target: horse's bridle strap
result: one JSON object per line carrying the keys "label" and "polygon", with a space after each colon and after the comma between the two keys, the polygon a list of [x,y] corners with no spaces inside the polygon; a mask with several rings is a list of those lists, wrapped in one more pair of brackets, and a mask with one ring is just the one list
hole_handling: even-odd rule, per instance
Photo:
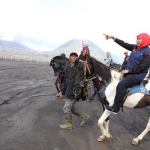
{"label": "horse's bridle strap", "polygon": [[80,82],[80,86],[83,87],[84,87],[84,83],[89,82],[98,77],[95,73],[94,75],[91,76],[86,79],[85,79]]}
{"label": "horse's bridle strap", "polygon": [[91,74],[91,72],[88,65],[87,61],[84,61],[86,67],[87,67],[89,74]]}

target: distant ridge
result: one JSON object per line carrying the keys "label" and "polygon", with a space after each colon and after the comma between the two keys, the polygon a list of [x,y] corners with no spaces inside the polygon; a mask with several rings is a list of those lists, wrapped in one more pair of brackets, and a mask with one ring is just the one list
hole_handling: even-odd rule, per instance
{"label": "distant ridge", "polygon": [[16,54],[23,55],[32,55],[37,54],[37,51],[35,51],[24,45],[23,44],[12,41],[1,40],[0,38],[0,54],[5,54],[18,55]]}
{"label": "distant ridge", "polygon": [[[68,58],[71,51],[72,53],[73,51],[78,53],[78,55],[81,53],[82,49],[82,40],[73,39],[69,41],[60,46],[53,50],[49,52],[48,53],[49,56],[52,57],[57,56],[55,55],[60,55],[61,53],[65,53]],[[103,60],[106,56],[105,52],[98,47],[97,45],[92,42],[93,41],[88,40],[90,44],[89,49],[90,47],[90,50],[91,56],[95,57],[97,60],[102,61],[103,61]]]}

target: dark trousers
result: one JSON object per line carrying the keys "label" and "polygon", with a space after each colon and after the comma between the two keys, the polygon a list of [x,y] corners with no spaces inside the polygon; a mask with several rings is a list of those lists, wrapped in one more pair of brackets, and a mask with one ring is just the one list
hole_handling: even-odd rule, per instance
{"label": "dark trousers", "polygon": [[139,84],[140,84],[140,81],[139,80],[135,81],[129,77],[127,77],[125,78],[118,83],[116,90],[116,94],[114,102],[113,110],[114,112],[118,112],[120,109],[123,103],[124,96],[126,95],[127,91],[127,89]]}

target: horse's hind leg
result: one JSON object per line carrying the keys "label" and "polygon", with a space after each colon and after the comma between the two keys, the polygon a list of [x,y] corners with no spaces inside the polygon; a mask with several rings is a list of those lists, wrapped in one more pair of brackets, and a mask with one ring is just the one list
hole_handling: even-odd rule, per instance
{"label": "horse's hind leg", "polygon": [[134,145],[136,145],[140,142],[138,141],[141,141],[146,134],[150,131],[150,117],[149,120],[145,129],[138,137],[133,139],[131,143]]}
{"label": "horse's hind leg", "polygon": [[107,112],[109,111],[105,110],[101,117],[98,121],[98,125],[102,133],[101,137],[100,135],[99,138],[96,140],[100,141],[104,141],[105,137],[110,138],[112,138],[112,136],[109,132],[109,120],[106,121],[106,120],[109,116],[111,113],[112,112]]}

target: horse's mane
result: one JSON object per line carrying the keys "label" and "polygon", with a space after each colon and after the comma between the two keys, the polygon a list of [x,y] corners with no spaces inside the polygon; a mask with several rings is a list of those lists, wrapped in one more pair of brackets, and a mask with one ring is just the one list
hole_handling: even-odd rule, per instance
{"label": "horse's mane", "polygon": [[91,61],[94,68],[95,75],[96,73],[100,78],[101,76],[102,80],[106,82],[107,83],[109,83],[111,80],[111,73],[110,68],[105,65],[99,61],[94,58],[90,56],[91,57],[88,57]]}
{"label": "horse's mane", "polygon": [[53,56],[53,61],[57,63],[62,67],[63,66],[68,62],[69,62],[69,59],[65,57],[59,56],[55,56],[54,58]]}

